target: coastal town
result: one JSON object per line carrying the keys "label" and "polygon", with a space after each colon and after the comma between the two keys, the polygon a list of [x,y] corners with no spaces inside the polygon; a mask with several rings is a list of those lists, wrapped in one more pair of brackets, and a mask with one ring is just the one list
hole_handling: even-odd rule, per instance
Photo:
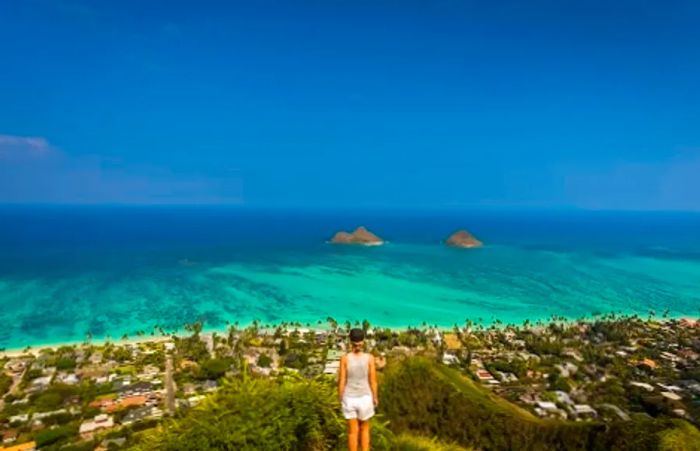
{"label": "coastal town", "polygon": [[696,425],[700,424],[700,322],[690,319],[605,315],[572,322],[559,318],[517,326],[476,319],[445,329],[425,324],[400,330],[374,327],[366,321],[342,324],[331,318],[312,324],[286,323],[273,326],[256,322],[243,328],[231,323],[225,332],[208,332],[200,322],[189,324],[178,335],[154,328],[153,334],[98,343],[88,339],[80,344],[0,353],[0,451],[129,449],[141,432],[157,427],[166,417],[175,416],[202,403],[231,377],[273,377],[335,378],[347,344],[347,333],[351,327],[361,327],[367,332],[366,349],[375,355],[379,373],[389,361],[419,354],[454,368],[489,391],[541,417],[571,421],[626,422],[637,416],[682,418]]}

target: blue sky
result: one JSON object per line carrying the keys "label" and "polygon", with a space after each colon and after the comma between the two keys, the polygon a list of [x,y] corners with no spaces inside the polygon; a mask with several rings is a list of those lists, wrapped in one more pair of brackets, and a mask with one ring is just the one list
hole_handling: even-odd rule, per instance
{"label": "blue sky", "polygon": [[700,2],[531,1],[523,2],[451,1],[170,2],[53,0],[1,1],[0,6],[0,203],[240,204],[254,206],[359,206],[504,207],[700,210]]}

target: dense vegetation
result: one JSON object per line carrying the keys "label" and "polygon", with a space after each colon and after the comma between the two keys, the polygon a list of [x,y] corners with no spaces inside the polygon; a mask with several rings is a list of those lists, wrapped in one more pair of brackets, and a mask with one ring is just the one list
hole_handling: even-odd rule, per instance
{"label": "dense vegetation", "polygon": [[[179,417],[165,422],[161,427],[145,432],[134,446],[133,450],[202,450],[258,450],[262,449],[309,450],[327,450],[346,449],[345,422],[340,413],[334,382],[326,377],[310,381],[299,378],[287,378],[283,380],[245,377],[241,379],[226,381],[218,392],[202,404]],[[435,439],[429,439],[408,434],[394,435],[380,418],[373,423],[372,448],[378,451],[465,451],[463,447],[441,443]]]}
{"label": "dense vegetation", "polygon": [[[470,448],[489,450],[511,449],[516,450],[700,450],[700,433],[688,423],[676,420],[638,420],[616,423],[579,423],[542,420],[496,396],[451,369],[422,358],[410,358],[390,365],[386,370],[381,385],[381,415],[373,422],[373,450],[455,451]],[[310,381],[295,377],[280,379],[243,377],[225,382],[221,390],[199,406],[163,423],[159,428],[145,432],[134,446],[135,450],[252,450],[265,449],[310,450],[345,449],[344,422],[340,414],[333,381],[325,377]],[[439,444],[434,437],[456,445]]]}
{"label": "dense vegetation", "polygon": [[[150,450],[223,450],[227,449],[246,450],[274,449],[303,450],[315,450],[338,449],[343,445],[344,422],[340,415],[333,385],[327,381],[308,381],[294,378],[280,381],[264,378],[244,378],[226,382],[218,393],[210,398],[202,405],[190,411],[181,418],[168,421],[161,427],[146,434],[142,441],[135,449]],[[380,426],[374,442],[380,444],[386,442]]]}
{"label": "dense vegetation", "polygon": [[435,436],[480,449],[538,450],[543,449],[582,450],[700,450],[700,432],[688,423],[681,420],[649,419],[637,419],[627,422],[606,423],[586,422],[576,423],[540,419],[494,395],[453,370],[419,358],[413,358],[390,366],[386,371],[381,388],[381,396],[384,414],[394,432],[410,431],[428,436]]}

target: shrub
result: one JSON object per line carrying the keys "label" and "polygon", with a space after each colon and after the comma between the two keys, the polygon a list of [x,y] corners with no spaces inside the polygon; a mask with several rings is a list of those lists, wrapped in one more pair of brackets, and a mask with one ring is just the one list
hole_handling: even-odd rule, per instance
{"label": "shrub", "polygon": [[203,362],[200,367],[200,378],[207,379],[212,379],[216,380],[224,376],[230,365],[229,361],[222,359],[208,359]]}
{"label": "shrub", "polygon": [[65,440],[74,436],[77,434],[77,427],[74,425],[67,425],[48,429],[45,429],[37,433],[34,438],[38,447],[42,447]]}
{"label": "shrub", "polygon": [[13,381],[12,378],[3,372],[0,371],[0,397],[4,395],[9,389],[11,386]]}
{"label": "shrub", "polygon": [[269,368],[272,362],[272,358],[268,355],[263,353],[258,358],[257,363],[258,367]]}
{"label": "shrub", "polygon": [[179,420],[170,420],[155,431],[147,434],[145,440],[136,448],[146,450],[209,450],[230,449],[247,450],[270,449],[309,450],[336,449],[340,444],[345,425],[340,416],[335,393],[332,385],[314,381],[285,381],[280,383],[266,379],[226,380],[219,392]]}

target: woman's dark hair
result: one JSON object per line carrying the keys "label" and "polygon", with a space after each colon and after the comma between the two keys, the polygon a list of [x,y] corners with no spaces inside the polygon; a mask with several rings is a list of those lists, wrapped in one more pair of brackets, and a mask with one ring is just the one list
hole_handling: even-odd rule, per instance
{"label": "woman's dark hair", "polygon": [[364,340],[365,336],[364,332],[362,329],[354,328],[352,330],[351,328],[349,335],[351,342],[360,342]]}

